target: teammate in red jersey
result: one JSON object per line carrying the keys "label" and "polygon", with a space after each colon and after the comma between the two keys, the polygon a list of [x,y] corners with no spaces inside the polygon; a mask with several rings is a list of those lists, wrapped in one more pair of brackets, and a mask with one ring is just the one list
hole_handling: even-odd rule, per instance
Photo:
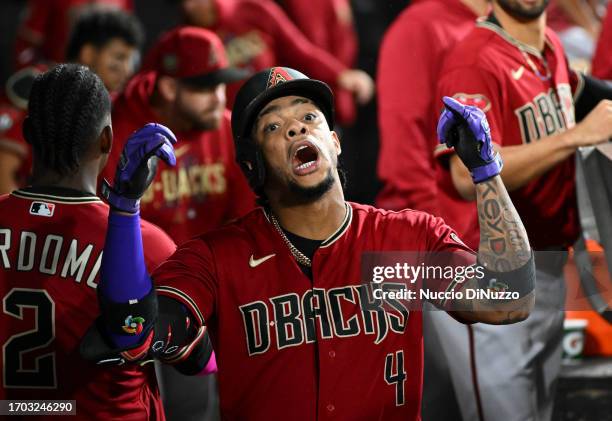
{"label": "teammate in red jersey", "polygon": [[[159,121],[174,131],[181,142],[177,149],[177,164],[174,168],[160,162],[160,170],[142,201],[141,210],[143,217],[155,222],[171,236],[178,244],[242,215],[254,207],[254,197],[235,160],[234,146],[232,141],[229,112],[225,109],[225,83],[246,78],[248,72],[229,67],[221,41],[214,33],[198,27],[180,27],[163,35],[147,57],[144,70],[136,75],[113,104],[113,131],[120,142],[148,121]],[[112,151],[104,176],[112,181],[115,166],[120,158],[121,144]]]}
{"label": "teammate in red jersey", "polygon": [[609,3],[607,9],[606,15],[603,22],[601,31],[593,59],[592,64],[592,74],[596,77],[603,79],[612,80],[612,3]]}
{"label": "teammate in red jersey", "polygon": [[[476,399],[479,395],[483,417],[507,420],[550,419],[556,381],[560,366],[565,294],[563,267],[567,248],[577,239],[579,228],[575,186],[574,153],[578,147],[607,142],[612,133],[612,89],[601,81],[574,73],[569,69],[562,45],[553,31],[546,27],[546,0],[494,0],[492,14],[456,45],[443,66],[438,94],[452,96],[462,103],[478,106],[488,115],[492,136],[504,160],[503,180],[524,223],[534,250],[543,252],[536,261],[538,284],[536,305],[529,320],[518,325],[492,329],[483,325],[473,325],[476,352],[474,358],[479,386],[473,386],[471,374],[458,364],[450,366],[463,389],[472,391],[472,399],[459,399],[467,419],[477,416]],[[441,166],[442,178],[440,201],[440,213],[451,225],[455,224],[469,246],[487,240],[477,226],[479,208],[473,203],[474,192],[469,175],[458,156],[447,156],[452,152],[441,146],[436,152],[446,167]],[[458,331],[456,326],[449,326],[449,330]]]}
{"label": "teammate in red jersey", "polygon": [[[337,103],[338,121],[343,124],[352,123],[356,115],[353,94],[359,104],[366,104],[373,96],[373,82],[368,74],[358,69],[350,69],[332,55],[309,41],[293,23],[280,7],[270,0],[181,0],[182,8],[188,23],[214,30],[223,41],[231,64],[238,67],[258,71],[282,63],[304,71],[319,79],[326,81],[339,90],[339,95]],[[228,103],[232,107],[237,91],[242,84],[233,84],[228,87]]]}
{"label": "teammate in red jersey", "polygon": [[[36,79],[33,84],[26,123],[26,136],[34,151],[34,170],[32,184],[28,187],[0,197],[0,297],[5,306],[0,314],[2,353],[0,399],[63,399],[76,400],[76,420],[127,420],[164,419],[153,366],[103,369],[80,358],[78,352],[79,340],[99,313],[96,294],[110,208],[95,195],[97,176],[107,159],[112,143],[112,132],[110,126],[110,99],[100,79],[84,67],[75,65],[61,65]],[[152,270],[175,250],[174,242],[156,226],[141,221],[146,266]]]}
{"label": "teammate in red jersey", "polygon": [[[454,251],[462,264],[473,264],[476,256],[442,220],[418,211],[390,212],[345,201],[337,167],[340,144],[333,127],[333,98],[329,87],[292,69],[276,67],[256,74],[241,87],[234,109],[232,124],[240,165],[264,205],[233,223],[187,242],[153,274],[158,296],[174,298],[188,308],[200,325],[206,322],[217,353],[222,417],[226,419],[419,419],[422,372],[422,342],[421,313],[404,300],[378,300],[367,275],[362,276],[360,264],[364,251]],[[504,279],[521,298],[507,301],[458,299],[453,314],[462,320],[509,324],[527,318],[533,299],[533,260],[524,230],[498,175],[502,164],[492,149],[484,113],[447,98],[439,132],[445,143],[460,146],[460,154],[471,169],[481,205],[501,212],[482,214],[482,232],[505,244],[512,238],[513,245],[497,255],[484,241],[477,257],[490,270],[482,280]],[[143,264],[136,258],[125,258],[125,252],[137,246],[137,225],[133,218],[129,228],[110,227],[103,263],[114,272],[103,275],[101,300],[121,289],[123,303],[142,299],[152,287],[141,274]],[[133,189],[127,194],[123,183],[117,183],[108,196],[115,209],[110,218],[129,215],[139,194]],[[474,287],[475,277],[462,282],[453,277],[424,283],[423,289],[444,295]],[[171,133],[155,132],[149,140],[156,146],[160,133],[167,143],[160,156],[169,161]],[[146,347],[149,331],[145,331],[128,346]],[[451,309],[444,297],[432,300],[442,308]],[[501,236],[490,228],[493,221],[504,226]],[[146,158],[128,165],[145,167]],[[126,304],[117,319],[133,308]],[[108,331],[118,327],[106,324]]]}
{"label": "teammate in red jersey", "polygon": [[[142,27],[134,16],[118,10],[100,10],[94,9],[80,15],[71,34],[66,52],[65,60],[85,65],[97,73],[111,95],[115,95],[133,73],[133,63],[143,40]],[[30,175],[32,162],[31,149],[22,135],[22,122],[25,117],[29,92],[33,79],[48,68],[40,63],[19,70],[8,79],[6,86],[6,95],[0,98],[0,193],[10,193],[14,188],[26,186]]]}
{"label": "teammate in red jersey", "polygon": [[358,41],[350,1],[346,0],[317,0],[310,2],[306,2],[298,0],[280,0],[277,1],[300,30],[312,43],[329,52],[347,67],[352,68],[356,63],[358,48]]}
{"label": "teammate in red jersey", "polygon": [[406,95],[406,92],[435,92],[438,77],[444,56],[454,44],[473,29],[477,17],[486,13],[488,4],[486,0],[454,0],[450,1],[430,0],[409,6],[397,18],[385,34],[380,50],[377,75],[378,117],[381,134],[380,141],[381,145],[378,163],[378,176],[384,184],[377,198],[377,206],[386,209],[397,210],[412,208],[436,214],[437,189],[435,177],[430,176],[435,171],[435,160],[431,151],[436,142],[435,130],[439,104],[432,95]]}
{"label": "teammate in red jersey", "polygon": [[65,60],[69,62],[76,62],[87,66],[101,78],[111,95],[117,95],[134,72],[140,49],[144,40],[144,34],[142,26],[137,18],[133,15],[121,10],[101,10],[93,9],[81,14],[76,21],[67,44]]}
{"label": "teammate in red jersey", "polygon": [[133,0],[29,0],[24,19],[18,30],[15,46],[15,67],[20,68],[38,62],[61,62],[64,58],[68,38],[73,25],[80,14],[85,10],[93,8],[117,8],[128,11],[133,9]]}

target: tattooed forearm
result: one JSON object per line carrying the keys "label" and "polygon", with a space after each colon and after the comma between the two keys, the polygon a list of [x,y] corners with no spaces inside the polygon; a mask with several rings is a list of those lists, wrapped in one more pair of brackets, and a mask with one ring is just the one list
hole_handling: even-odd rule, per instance
{"label": "tattooed forearm", "polygon": [[480,229],[480,241],[478,255],[479,261],[490,270],[501,272],[506,272],[523,266],[529,259],[531,255],[531,250],[525,229],[512,203],[500,177],[498,176],[476,186],[477,201]]}
{"label": "tattooed forearm", "polygon": [[[464,320],[494,324],[504,324],[515,323],[525,319],[533,308],[535,296],[533,290],[534,286],[532,253],[524,227],[511,201],[500,177],[497,176],[485,182],[476,185],[477,202],[481,236],[478,254],[479,263],[497,276],[487,281],[495,283],[499,275],[503,279],[499,284],[503,290],[520,291],[518,299],[500,300],[486,298],[469,300],[464,298],[455,304],[458,313]],[[482,288],[480,281],[471,278],[463,289],[475,289]],[[502,273],[507,273],[510,278],[503,278]]]}

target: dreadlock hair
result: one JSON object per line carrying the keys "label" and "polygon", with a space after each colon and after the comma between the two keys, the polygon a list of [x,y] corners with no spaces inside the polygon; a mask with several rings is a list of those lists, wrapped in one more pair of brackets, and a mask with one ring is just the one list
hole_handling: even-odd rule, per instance
{"label": "dreadlock hair", "polygon": [[97,139],[105,123],[111,107],[110,97],[100,78],[85,66],[74,64],[60,64],[54,68],[37,76],[33,83],[28,104],[28,115],[23,128],[25,139],[32,145],[36,159],[41,162],[48,168],[63,176],[73,174],[79,169],[82,156],[92,142]]}
{"label": "dreadlock hair", "polygon": [[118,38],[130,46],[138,48],[142,46],[144,39],[144,30],[138,18],[130,14],[120,10],[94,9],[81,14],[76,22],[69,38],[66,54],[67,61],[76,61],[84,45],[91,44],[98,49],[103,47],[113,39]]}

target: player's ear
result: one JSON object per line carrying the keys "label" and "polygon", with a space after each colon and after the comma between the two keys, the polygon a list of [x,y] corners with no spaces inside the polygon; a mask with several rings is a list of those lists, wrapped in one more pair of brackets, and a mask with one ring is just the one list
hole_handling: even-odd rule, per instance
{"label": "player's ear", "polygon": [[110,153],[111,149],[112,149],[113,137],[112,126],[108,125],[103,128],[103,129],[100,135],[100,148],[102,153],[106,154]]}
{"label": "player's ear", "polygon": [[338,156],[339,155],[341,154],[341,149],[340,140],[336,132],[335,131],[331,131],[332,140],[335,148]]}
{"label": "player's ear", "polygon": [[79,63],[83,64],[89,67],[93,66],[95,56],[97,52],[95,47],[92,43],[88,43],[83,45],[79,52],[78,57]]}
{"label": "player's ear", "polygon": [[177,94],[178,84],[177,80],[171,77],[165,76],[159,76],[157,82],[157,89],[159,93],[164,100],[169,102],[173,102],[176,98]]}

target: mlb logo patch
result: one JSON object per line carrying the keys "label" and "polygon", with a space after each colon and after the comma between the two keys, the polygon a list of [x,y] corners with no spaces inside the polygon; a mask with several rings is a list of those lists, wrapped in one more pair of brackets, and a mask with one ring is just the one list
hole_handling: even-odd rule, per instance
{"label": "mlb logo patch", "polygon": [[43,202],[32,202],[29,213],[33,215],[49,217],[53,217],[55,206],[55,204]]}

